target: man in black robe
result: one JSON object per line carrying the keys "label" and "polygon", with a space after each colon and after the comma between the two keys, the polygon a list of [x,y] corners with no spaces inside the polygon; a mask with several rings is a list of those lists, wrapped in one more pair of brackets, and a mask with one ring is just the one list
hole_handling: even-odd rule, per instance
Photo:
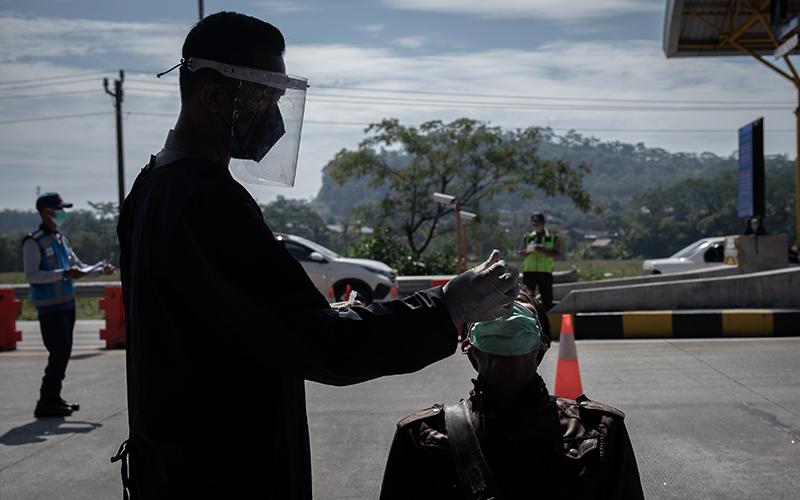
{"label": "man in black robe", "polygon": [[[123,206],[118,228],[126,320],[129,439],[114,459],[123,459],[123,482],[134,499],[232,498],[310,499],[311,495],[310,454],[303,381],[345,386],[386,375],[414,372],[453,353],[458,340],[454,321],[488,319],[508,313],[517,289],[518,273],[508,271],[496,250],[486,263],[456,277],[447,285],[420,292],[404,300],[361,307],[332,309],[294,258],[274,238],[253,198],[228,172],[230,157],[261,159],[292,124],[275,111],[275,102],[291,90],[292,80],[285,77],[283,36],[274,26],[248,16],[225,12],[206,17],[191,30],[184,44],[180,73],[182,111],[161,152],[142,170]],[[243,120],[251,111],[257,119],[251,128]]]}

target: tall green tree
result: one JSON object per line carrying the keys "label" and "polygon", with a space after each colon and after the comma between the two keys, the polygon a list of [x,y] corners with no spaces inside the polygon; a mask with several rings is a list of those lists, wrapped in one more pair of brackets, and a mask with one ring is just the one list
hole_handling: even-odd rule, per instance
{"label": "tall green tree", "polygon": [[[431,243],[442,219],[453,212],[453,208],[433,203],[432,192],[443,192],[458,198],[461,208],[477,210],[481,202],[491,199],[498,192],[514,192],[529,199],[537,188],[548,196],[567,195],[580,210],[592,209],[592,203],[582,184],[584,175],[592,170],[587,163],[581,163],[574,167],[566,161],[540,158],[538,151],[543,131],[536,127],[507,131],[473,119],[462,118],[452,122],[430,121],[416,127],[402,126],[397,119],[387,119],[366,128],[367,136],[354,151],[342,149],[326,167],[332,178],[341,185],[351,179],[365,178],[370,189],[387,189],[379,202],[368,207],[376,223],[399,230],[412,252],[419,257]],[[401,150],[404,154],[401,161],[390,162],[391,151]]]}
{"label": "tall green tree", "polygon": [[287,199],[280,195],[275,201],[265,205],[261,205],[262,214],[269,227],[275,232],[288,233],[307,238],[323,245],[330,245],[330,235],[324,220],[314,209],[310,203],[304,200]]}

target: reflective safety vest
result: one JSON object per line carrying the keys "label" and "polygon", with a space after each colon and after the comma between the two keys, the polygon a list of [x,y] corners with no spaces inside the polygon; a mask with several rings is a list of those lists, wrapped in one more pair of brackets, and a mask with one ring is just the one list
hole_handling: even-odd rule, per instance
{"label": "reflective safety vest", "polygon": [[[64,236],[57,237],[53,234],[38,230],[30,234],[25,239],[32,238],[39,247],[41,254],[39,269],[46,270],[65,269],[69,267],[69,244]],[[72,280],[64,277],[54,282],[30,284],[30,297],[34,305],[40,312],[70,303],[74,301],[74,286]]]}
{"label": "reflective safety vest", "polygon": [[[532,252],[527,255],[523,261],[522,268],[523,272],[540,272],[553,273],[553,257],[540,252]],[[538,234],[532,232],[526,234],[523,239],[523,249],[527,249],[528,245],[533,243],[542,245],[546,249],[551,250],[555,249],[557,238],[556,234]]]}

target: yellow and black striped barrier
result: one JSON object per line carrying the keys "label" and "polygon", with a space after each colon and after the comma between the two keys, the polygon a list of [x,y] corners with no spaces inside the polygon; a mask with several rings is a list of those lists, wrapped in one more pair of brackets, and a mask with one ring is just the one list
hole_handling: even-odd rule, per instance
{"label": "yellow and black striped barrier", "polygon": [[[800,309],[724,309],[720,310],[633,311],[613,312],[591,312],[574,314],[575,339],[671,338],[699,338],[800,336]],[[560,331],[561,315],[556,313],[549,313],[553,337],[557,338]]]}

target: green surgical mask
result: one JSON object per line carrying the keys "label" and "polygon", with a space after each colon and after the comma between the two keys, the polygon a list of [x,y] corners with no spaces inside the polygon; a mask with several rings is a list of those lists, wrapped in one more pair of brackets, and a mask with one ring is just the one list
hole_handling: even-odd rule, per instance
{"label": "green surgical mask", "polygon": [[511,316],[491,321],[474,323],[468,332],[471,344],[482,351],[501,356],[518,356],[530,353],[537,349],[541,343],[542,329],[536,316],[525,306],[518,302],[514,302]]}
{"label": "green surgical mask", "polygon": [[65,211],[61,210],[57,210],[54,215],[53,217],[53,221],[59,226],[63,225],[67,218],[67,214]]}

